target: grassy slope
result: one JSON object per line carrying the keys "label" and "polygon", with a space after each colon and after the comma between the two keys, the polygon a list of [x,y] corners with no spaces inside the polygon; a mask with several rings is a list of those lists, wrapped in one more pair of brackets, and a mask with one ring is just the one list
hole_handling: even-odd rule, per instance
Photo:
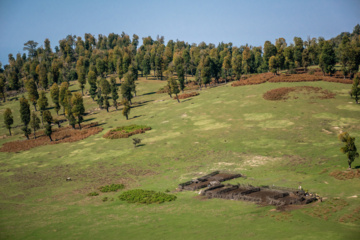
{"label": "grassy slope", "polygon": [[[164,94],[152,94],[166,82],[140,80],[138,84],[138,96],[133,102],[144,102],[131,110],[130,120],[126,121],[119,111],[98,111],[86,118],[104,124],[102,133],[76,143],[45,146],[18,153],[0,153],[1,208],[0,221],[0,235],[2,239],[82,239],[86,238],[151,239],[206,239],[244,238],[267,239],[271,238],[290,239],[354,239],[360,234],[359,221],[340,223],[339,218],[350,213],[360,204],[358,198],[348,198],[355,195],[359,196],[360,179],[338,181],[327,174],[336,169],[346,170],[346,157],[338,151],[341,145],[337,138],[338,131],[343,130],[360,139],[360,108],[353,103],[347,93],[350,86],[328,82],[266,84],[233,88],[229,85],[203,90],[200,95],[179,104]],[[104,193],[97,197],[86,197],[87,193],[102,185],[112,183],[125,183],[127,188],[141,188],[161,191],[175,189],[178,183],[217,169],[245,173],[249,178],[236,180],[232,182],[296,187],[300,185],[327,198],[334,210],[326,212],[330,204],[322,203],[289,212],[273,212],[274,207],[260,207],[251,203],[215,199],[203,201],[196,198],[197,192],[176,193],[178,199],[174,202],[158,205],[143,206],[124,203],[117,199],[118,193]],[[272,88],[304,85],[321,87],[337,93],[336,99],[316,100],[306,98],[277,102],[265,101],[261,95]],[[131,139],[108,140],[101,137],[108,129],[127,124],[146,124],[154,129],[139,136],[144,145],[134,150]],[[19,125],[18,102],[14,101],[0,107],[1,114],[6,106],[14,109],[15,125]],[[15,128],[15,137],[2,139],[0,143],[22,138],[19,128]],[[92,110],[97,107],[90,98],[86,98],[87,110]],[[114,197],[114,201],[102,203],[103,196]],[[8,131],[1,126],[0,135],[5,135]],[[320,212],[321,217],[313,217],[311,212]],[[73,182],[65,182],[66,176],[72,176]],[[355,160],[354,166],[359,166],[359,160]],[[73,90],[79,89],[74,82]]]}

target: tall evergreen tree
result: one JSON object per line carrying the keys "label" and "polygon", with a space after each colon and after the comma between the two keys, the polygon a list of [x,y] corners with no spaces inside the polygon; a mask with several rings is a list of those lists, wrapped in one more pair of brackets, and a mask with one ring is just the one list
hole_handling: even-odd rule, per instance
{"label": "tall evergreen tree", "polygon": [[335,72],[334,65],[335,67],[336,61],[335,52],[333,48],[329,42],[327,41],[325,41],[323,45],[322,50],[320,55],[319,64],[325,76],[325,73],[330,74],[330,75]]}
{"label": "tall evergreen tree", "polygon": [[72,108],[72,114],[75,116],[73,117],[77,117],[77,122],[79,126],[80,130],[81,128],[81,122],[83,122],[83,116],[85,112],[85,108],[83,102],[83,98],[81,94],[77,93],[76,93],[72,96],[71,100]]}
{"label": "tall evergreen tree", "polygon": [[11,132],[11,126],[13,123],[14,122],[11,109],[7,108],[4,113],[4,123],[6,127],[9,131],[9,135],[11,136],[12,135]]}
{"label": "tall evergreen tree", "polygon": [[34,111],[33,113],[32,111],[30,123],[30,127],[33,129],[34,139],[36,139],[36,130],[40,129],[40,120]]}
{"label": "tall evergreen tree", "polygon": [[63,112],[65,115],[65,108],[66,108],[68,101],[67,103],[66,95],[69,85],[67,82],[62,82],[60,86],[59,95],[59,102],[60,104],[63,108]]}
{"label": "tall evergreen tree", "polygon": [[50,95],[55,106],[54,107],[57,114],[57,116],[60,109],[60,101],[59,96],[60,94],[58,85],[55,82],[50,89]]}
{"label": "tall evergreen tree", "polygon": [[37,103],[38,103],[38,104],[40,110],[41,118],[42,126],[43,124],[43,113],[46,109],[48,105],[48,99],[47,99],[45,91],[40,91],[40,96]]}
{"label": "tall evergreen tree", "polygon": [[39,96],[35,82],[32,79],[28,81],[26,87],[28,92],[28,96],[29,100],[33,105],[35,109],[35,111],[37,111],[36,107],[37,101],[39,97]]}
{"label": "tall evergreen tree", "polygon": [[94,100],[97,92],[96,73],[94,71],[90,70],[88,73],[88,81],[90,85],[90,95],[94,102]]}
{"label": "tall evergreen tree", "polygon": [[113,103],[113,105],[116,109],[117,111],[117,107],[118,105],[117,100],[119,97],[118,92],[118,88],[116,84],[116,79],[112,77],[110,80],[111,80],[111,91]]}

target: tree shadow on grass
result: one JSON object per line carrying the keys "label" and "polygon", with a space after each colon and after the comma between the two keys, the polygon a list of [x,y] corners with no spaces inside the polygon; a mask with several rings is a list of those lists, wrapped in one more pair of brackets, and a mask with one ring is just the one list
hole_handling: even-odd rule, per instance
{"label": "tree shadow on grass", "polygon": [[87,118],[89,119],[84,119],[83,123],[84,122],[86,122],[94,120],[96,118]]}
{"label": "tree shadow on grass", "polygon": [[138,144],[136,148],[143,146],[145,146],[145,144]]}
{"label": "tree shadow on grass", "polygon": [[143,96],[150,95],[157,93],[155,92],[151,92],[147,93],[141,95]]}
{"label": "tree shadow on grass", "polygon": [[131,118],[132,119],[138,118],[144,115],[138,115]]}

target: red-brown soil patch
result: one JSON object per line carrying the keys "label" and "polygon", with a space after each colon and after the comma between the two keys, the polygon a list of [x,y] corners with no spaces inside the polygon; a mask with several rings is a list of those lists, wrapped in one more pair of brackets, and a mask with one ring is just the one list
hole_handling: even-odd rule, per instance
{"label": "red-brown soil patch", "polygon": [[2,152],[17,152],[31,149],[32,148],[44,145],[61,143],[68,142],[74,142],[79,141],[100,132],[104,129],[101,127],[99,127],[97,122],[91,124],[83,125],[81,131],[79,128],[73,129],[71,126],[53,129],[52,137],[53,141],[51,143],[49,137],[44,134],[44,131],[40,131],[36,133],[37,137],[38,138],[34,139],[32,133],[29,140],[20,140],[3,144],[0,150]]}
{"label": "red-brown soil patch", "polygon": [[265,93],[264,92],[263,98],[267,100],[286,100],[290,98],[289,93],[293,92],[307,95],[311,94],[315,94],[315,96],[310,97],[312,98],[325,99],[335,98],[335,94],[327,90],[323,90],[323,89],[319,87],[301,86],[299,87],[284,87],[270,90]]}
{"label": "red-brown soil patch", "polygon": [[[199,95],[199,93],[195,92],[191,92],[189,93],[185,93],[178,95],[179,100],[180,99],[184,99],[192,97]],[[176,97],[174,97],[172,98],[176,100]]]}
{"label": "red-brown soil patch", "polygon": [[232,83],[233,87],[239,86],[259,84],[267,82],[273,82],[271,83],[282,82],[304,82],[321,81],[334,82],[347,84],[351,84],[354,82],[349,79],[344,79],[342,73],[338,71],[332,76],[327,76],[329,75],[324,76],[320,69],[316,69],[313,74],[309,74],[309,72],[298,71],[297,70],[298,74],[281,74],[275,75],[272,73],[266,73],[251,75],[250,77],[246,76],[242,77],[240,81],[236,81]]}
{"label": "red-brown soil patch", "polygon": [[344,180],[356,178],[360,178],[360,169],[354,170],[352,169],[350,170],[351,169],[344,171],[339,171],[339,170],[331,172],[329,175],[339,180]]}

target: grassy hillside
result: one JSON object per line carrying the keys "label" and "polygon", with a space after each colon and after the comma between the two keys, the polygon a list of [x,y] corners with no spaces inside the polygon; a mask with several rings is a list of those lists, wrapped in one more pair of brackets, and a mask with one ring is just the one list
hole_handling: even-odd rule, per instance
{"label": "grassy hillside", "polygon": [[[85,117],[87,123],[96,121],[103,125],[104,131],[79,142],[44,146],[17,153],[0,153],[0,235],[2,239],[197,239],[236,239],[240,238],[269,239],[357,239],[360,234],[360,203],[359,199],[360,179],[338,180],[328,174],[336,170],[347,170],[346,156],[339,151],[341,144],[337,138],[339,131],[347,131],[357,139],[357,144],[360,149],[360,109],[348,95],[351,85],[323,82],[293,83],[268,83],[250,86],[233,87],[229,84],[201,90],[199,96],[183,100],[179,104],[166,94],[154,93],[167,82],[141,79],[137,83],[138,93],[127,122],[120,110],[100,111],[90,97],[85,97],[86,109],[90,114]],[[272,185],[296,188],[300,186],[324,197],[326,201],[290,211],[281,212],[270,206],[260,206],[247,202],[214,199],[206,200],[199,198],[197,192],[174,192],[179,183],[205,174],[214,170],[222,170],[245,174],[247,178],[234,179],[231,183],[248,183],[254,185]],[[176,201],[153,205],[133,205],[121,201],[116,197],[121,193],[102,193],[98,196],[88,198],[87,193],[96,191],[98,187],[113,183],[124,183],[125,190],[137,188],[160,191],[169,190],[178,197]],[[267,91],[277,87],[309,86],[320,87],[336,93],[335,99],[312,99],[310,95],[300,95],[285,101],[267,101],[261,96]],[[109,129],[130,124],[149,125],[153,129],[135,137],[142,138],[142,145],[134,149],[131,139],[106,139],[102,137]],[[20,125],[18,101],[10,101],[0,107],[1,116],[7,106],[14,110],[15,126]],[[18,126],[14,130],[15,136],[0,139],[0,144],[24,138]],[[1,121],[0,136],[8,133]],[[70,88],[75,91],[80,91],[75,81]],[[360,168],[360,160],[356,159],[352,167]],[[115,200],[103,202],[104,197]],[[73,181],[64,181],[70,176]]]}

